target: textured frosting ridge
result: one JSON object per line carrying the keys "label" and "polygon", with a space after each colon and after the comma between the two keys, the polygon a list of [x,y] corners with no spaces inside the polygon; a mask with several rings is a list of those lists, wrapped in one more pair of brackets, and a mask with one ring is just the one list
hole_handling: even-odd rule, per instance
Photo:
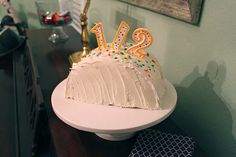
{"label": "textured frosting ridge", "polygon": [[72,66],[70,74],[68,76],[65,97],[76,100],[76,101],[89,104],[108,105],[112,105],[122,107],[152,109],[161,109],[161,99],[165,92],[165,86],[159,63],[156,59],[148,56],[142,58],[126,52],[127,49],[133,45],[131,44],[124,45],[118,50],[113,50],[111,44],[107,44],[106,49],[93,49],[90,54],[83,58],[82,61]]}

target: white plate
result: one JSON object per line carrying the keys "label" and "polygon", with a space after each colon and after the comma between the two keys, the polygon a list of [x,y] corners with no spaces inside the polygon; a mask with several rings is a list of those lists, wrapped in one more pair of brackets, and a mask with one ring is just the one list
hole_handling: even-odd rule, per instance
{"label": "white plate", "polygon": [[78,101],[67,99],[65,97],[65,91],[67,78],[57,85],[52,94],[51,100],[53,109],[57,116],[63,121],[67,124],[71,126],[80,130],[97,133],[99,137],[104,136],[106,137],[103,138],[112,140],[108,136],[118,135],[120,137],[117,139],[112,139],[115,140],[119,140],[126,139],[125,137],[121,137],[123,135],[128,137],[135,132],[152,126],[159,123],[168,117],[173,111],[176,105],[177,95],[175,89],[171,83],[167,80],[165,80],[166,85],[167,89],[166,93],[163,99],[163,110],[147,110],[141,109],[123,108],[114,106],[96,105],[79,103]]}

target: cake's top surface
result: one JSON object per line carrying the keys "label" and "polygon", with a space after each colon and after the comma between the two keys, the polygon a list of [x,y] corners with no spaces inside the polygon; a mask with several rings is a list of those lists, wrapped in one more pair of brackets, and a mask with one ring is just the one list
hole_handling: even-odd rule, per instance
{"label": "cake's top surface", "polygon": [[83,58],[81,62],[79,62],[77,66],[81,66],[85,63],[86,65],[86,62],[94,62],[100,60],[102,60],[104,58],[108,58],[112,59],[122,65],[126,67],[134,68],[139,70],[140,73],[145,74],[145,77],[148,78],[153,79],[162,78],[162,76],[160,66],[156,58],[146,55],[145,57],[140,57],[133,55],[131,55],[126,52],[129,48],[133,46],[133,44],[131,43],[126,43],[124,46],[123,44],[119,50],[114,50],[111,45],[112,44],[107,44],[107,45],[106,49],[101,49],[97,48],[91,51],[91,53],[84,58]]}

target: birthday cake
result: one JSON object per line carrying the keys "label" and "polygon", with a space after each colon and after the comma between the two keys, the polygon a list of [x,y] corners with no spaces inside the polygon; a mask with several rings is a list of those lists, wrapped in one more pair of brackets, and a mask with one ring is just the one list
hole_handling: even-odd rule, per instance
{"label": "birthday cake", "polygon": [[90,54],[83,58],[80,62],[73,65],[67,79],[65,97],[79,102],[85,104],[108,105],[131,108],[139,108],[152,110],[155,109],[161,109],[162,99],[165,93],[166,89],[163,76],[160,67],[160,65],[156,59],[148,55],[148,53],[142,50],[152,44],[152,36],[148,30],[141,28],[135,30],[132,36],[134,41],[139,44],[123,43],[130,27],[124,22],[122,22],[119,28],[115,38],[112,43],[106,43],[104,36],[102,25],[100,23],[95,25],[96,26],[90,30],[96,35],[98,43],[98,47],[90,52]]}

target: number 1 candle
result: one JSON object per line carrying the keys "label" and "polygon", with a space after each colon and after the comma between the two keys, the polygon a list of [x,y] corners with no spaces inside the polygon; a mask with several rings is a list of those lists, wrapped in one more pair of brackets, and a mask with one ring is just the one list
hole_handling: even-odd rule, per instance
{"label": "number 1 candle", "polygon": [[104,35],[103,25],[100,23],[96,23],[94,27],[89,31],[93,33],[97,36],[96,37],[99,50],[100,49],[106,49],[106,45],[107,45]]}

